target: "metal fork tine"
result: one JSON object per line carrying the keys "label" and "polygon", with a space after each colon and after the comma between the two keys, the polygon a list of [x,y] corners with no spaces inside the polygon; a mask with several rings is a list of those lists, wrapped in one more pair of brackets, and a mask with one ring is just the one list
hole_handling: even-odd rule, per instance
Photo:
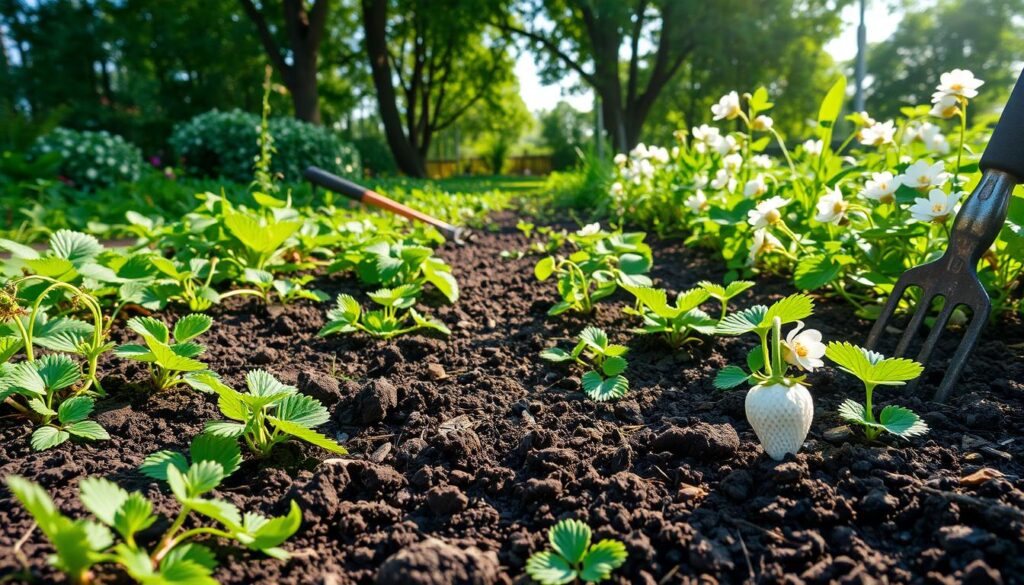
{"label": "metal fork tine", "polygon": [[934,396],[934,400],[941,403],[945,402],[950,394],[964,367],[968,356],[976,345],[981,332],[988,318],[988,310],[974,312],[967,330],[944,376],[940,386]]}
{"label": "metal fork tine", "polygon": [[921,326],[934,298],[930,291],[922,290],[922,298],[898,343],[894,355],[901,358],[904,354]]}
{"label": "metal fork tine", "polygon": [[876,349],[876,345],[895,311],[902,296],[910,284],[905,277],[898,280],[891,293],[884,307],[872,327],[867,339],[865,347],[871,350]]}
{"label": "metal fork tine", "polygon": [[948,300],[937,318],[918,355],[917,361],[922,364],[926,364],[939,338],[943,332],[957,304]]}

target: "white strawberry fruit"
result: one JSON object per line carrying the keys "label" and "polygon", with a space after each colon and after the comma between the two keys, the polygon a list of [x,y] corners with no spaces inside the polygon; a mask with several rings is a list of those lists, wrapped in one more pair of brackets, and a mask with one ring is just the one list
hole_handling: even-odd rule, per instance
{"label": "white strawberry fruit", "polygon": [[745,400],[745,408],[746,416],[767,454],[775,460],[782,460],[787,453],[797,454],[809,431],[813,416],[813,401],[808,389],[800,384],[787,385],[781,382],[768,385],[756,385],[749,390]]}

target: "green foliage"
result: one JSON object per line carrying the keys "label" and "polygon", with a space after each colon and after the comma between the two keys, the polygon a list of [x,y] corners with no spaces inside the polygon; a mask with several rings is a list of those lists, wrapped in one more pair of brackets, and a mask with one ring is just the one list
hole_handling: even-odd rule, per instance
{"label": "green foliage", "polygon": [[610,578],[611,572],[620,567],[627,558],[626,548],[621,542],[611,539],[605,539],[592,544],[592,531],[586,524],[579,520],[567,519],[559,522],[549,530],[548,537],[551,550],[547,550],[531,555],[526,564],[526,572],[533,580],[544,585],[560,585],[574,582],[578,579],[588,583],[599,582]]}
{"label": "green foliage", "polygon": [[[243,513],[227,501],[208,496],[234,468],[225,468],[224,464],[237,466],[238,448],[234,440],[215,442],[201,436],[192,445],[193,462],[182,469],[176,460],[168,459],[162,470],[147,457],[151,477],[165,480],[180,510],[154,547],[150,550],[137,541],[141,533],[159,522],[153,504],[140,492],[128,492],[111,481],[89,476],[79,483],[79,500],[93,518],[74,520],[60,512],[44,489],[29,480],[13,475],[6,479],[7,486],[31,515],[56,551],[49,561],[75,584],[90,581],[90,568],[101,563],[114,563],[140,583],[216,585],[212,575],[217,564],[211,549],[195,541],[205,535],[224,538],[277,559],[286,559],[289,555],[279,546],[297,531],[301,523],[301,511],[293,501],[286,516],[269,518],[254,512]],[[204,526],[183,530],[183,526],[188,519],[213,521],[217,526]]]}
{"label": "green foliage", "polygon": [[848,399],[839,406],[839,415],[843,420],[862,426],[868,439],[873,440],[883,432],[889,432],[899,437],[908,438],[925,434],[929,430],[927,424],[909,409],[890,405],[883,408],[876,421],[872,406],[873,392],[876,387],[882,385],[902,385],[911,380],[918,378],[923,371],[922,365],[912,360],[901,358],[889,358],[846,342],[833,342],[828,345],[826,356],[843,370],[859,379],[865,385],[866,403],[862,404]]}
{"label": "green foliage", "polygon": [[580,334],[577,343],[571,351],[566,351],[557,347],[548,348],[540,352],[540,357],[550,362],[559,363],[573,362],[588,369],[581,378],[582,389],[587,396],[596,401],[601,402],[622,398],[628,391],[629,387],[628,379],[622,374],[629,364],[624,357],[628,350],[626,346],[610,343],[607,334],[601,329],[592,326],[584,329]]}
{"label": "green foliage", "polygon": [[421,287],[427,283],[433,284],[451,303],[456,302],[459,294],[458,283],[451,274],[451,267],[441,259],[434,256],[431,247],[398,243],[390,243],[384,240],[371,240],[366,245],[347,249],[328,268],[328,272],[353,270],[364,284],[388,287],[403,285],[415,285]]}
{"label": "green foliage", "polygon": [[319,331],[318,336],[323,337],[333,334],[343,334],[361,331],[374,337],[387,339],[421,329],[432,330],[446,335],[450,335],[450,330],[441,322],[422,315],[413,307],[420,292],[420,286],[406,284],[390,289],[380,289],[368,295],[381,309],[364,312],[358,301],[349,294],[340,294],[336,300],[336,306],[327,313],[328,323]]}
{"label": "green foliage", "polygon": [[[186,171],[201,176],[223,177],[234,181],[245,182],[251,180],[258,151],[260,117],[236,109],[227,112],[213,111],[201,114],[175,127],[170,142],[177,155],[185,159]],[[301,179],[303,169],[312,164],[341,175],[358,177],[361,173],[358,155],[354,148],[340,138],[335,131],[291,118],[272,118],[269,122],[269,132],[273,137],[276,154],[270,172],[283,176],[285,180],[296,181]]]}
{"label": "green foliage", "polygon": [[56,128],[53,132],[39,139],[35,147],[38,154],[58,153],[61,158],[59,173],[83,190],[94,190],[99,187],[107,186],[120,182],[130,182],[138,179],[143,162],[140,149],[121,138],[106,131],[95,132],[70,130],[66,128]]}
{"label": "green foliage", "polygon": [[711,334],[715,332],[716,321],[698,307],[711,296],[704,289],[696,288],[679,293],[674,304],[668,304],[666,291],[649,287],[640,287],[624,284],[624,288],[636,297],[636,308],[627,308],[625,312],[643,317],[643,326],[636,332],[646,334],[660,334],[669,346],[678,350],[691,343],[699,343],[700,339],[695,334]]}
{"label": "green foliage", "polygon": [[[215,436],[235,439],[242,438],[257,457],[266,457],[277,444],[295,438],[335,453],[346,454],[347,450],[336,442],[313,429],[329,420],[328,411],[318,400],[298,392],[295,387],[283,384],[271,374],[263,370],[252,370],[246,376],[247,392],[239,392],[222,383],[218,378],[210,374],[198,375],[199,381],[218,394],[218,405],[222,414],[230,421],[208,421],[205,432]],[[196,461],[196,454],[193,450],[193,466]]]}
{"label": "green foliage", "polygon": [[172,332],[161,320],[150,317],[134,317],[127,322],[127,328],[142,337],[144,344],[125,344],[116,348],[115,356],[147,363],[155,390],[162,391],[183,384],[199,389],[206,389],[205,385],[198,381],[199,377],[210,373],[206,365],[197,359],[205,352],[206,347],[192,340],[209,330],[213,323],[212,317],[201,314],[189,314],[176,321]]}
{"label": "green foliage", "polygon": [[577,249],[567,257],[547,256],[538,261],[534,269],[535,276],[542,282],[555,275],[557,282],[557,287],[561,300],[549,309],[548,314],[552,316],[561,314],[571,310],[584,313],[592,312],[594,303],[614,293],[620,283],[638,286],[649,286],[652,282],[646,275],[652,264],[650,247],[643,242],[645,234],[641,232],[634,233],[608,232],[601,230],[598,224],[590,224],[566,238]]}

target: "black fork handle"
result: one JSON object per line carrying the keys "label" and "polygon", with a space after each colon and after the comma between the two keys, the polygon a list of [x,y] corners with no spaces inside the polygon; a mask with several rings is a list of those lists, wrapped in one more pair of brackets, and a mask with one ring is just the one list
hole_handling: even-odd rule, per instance
{"label": "black fork handle", "polygon": [[412,220],[423,222],[434,227],[444,235],[446,239],[457,242],[461,241],[462,229],[393,200],[372,190],[315,166],[309,166],[304,172],[304,177],[312,183],[338,193],[348,198],[364,204],[388,211]]}
{"label": "black fork handle", "polygon": [[997,170],[1002,171],[1014,177],[1016,183],[1024,182],[1024,72],[1022,72],[1013,89],[980,162],[980,169],[985,170]]}

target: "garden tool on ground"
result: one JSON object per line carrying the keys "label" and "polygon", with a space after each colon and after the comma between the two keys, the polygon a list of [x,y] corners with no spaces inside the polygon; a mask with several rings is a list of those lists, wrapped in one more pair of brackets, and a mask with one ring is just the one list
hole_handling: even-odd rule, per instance
{"label": "garden tool on ground", "polygon": [[394,213],[412,220],[420,221],[434,227],[443,234],[446,239],[460,245],[464,243],[465,229],[453,225],[397,202],[374,191],[315,166],[309,166],[304,172],[304,177],[313,184],[323,187],[358,202]]}
{"label": "garden tool on ground", "polygon": [[868,336],[867,347],[872,350],[877,346],[902,296],[908,287],[921,288],[920,301],[897,344],[895,354],[900,357],[906,354],[935,298],[943,298],[943,305],[917,355],[917,361],[925,365],[955,309],[962,306],[972,311],[971,320],[934,396],[935,401],[944,402],[950,395],[989,317],[991,301],[977,275],[977,266],[981,258],[994,242],[1004,223],[1014,187],[1024,179],[1024,73],[1016,84],[980,162],[983,177],[956,215],[945,253],[937,260],[909,269],[898,279],[886,304]]}

